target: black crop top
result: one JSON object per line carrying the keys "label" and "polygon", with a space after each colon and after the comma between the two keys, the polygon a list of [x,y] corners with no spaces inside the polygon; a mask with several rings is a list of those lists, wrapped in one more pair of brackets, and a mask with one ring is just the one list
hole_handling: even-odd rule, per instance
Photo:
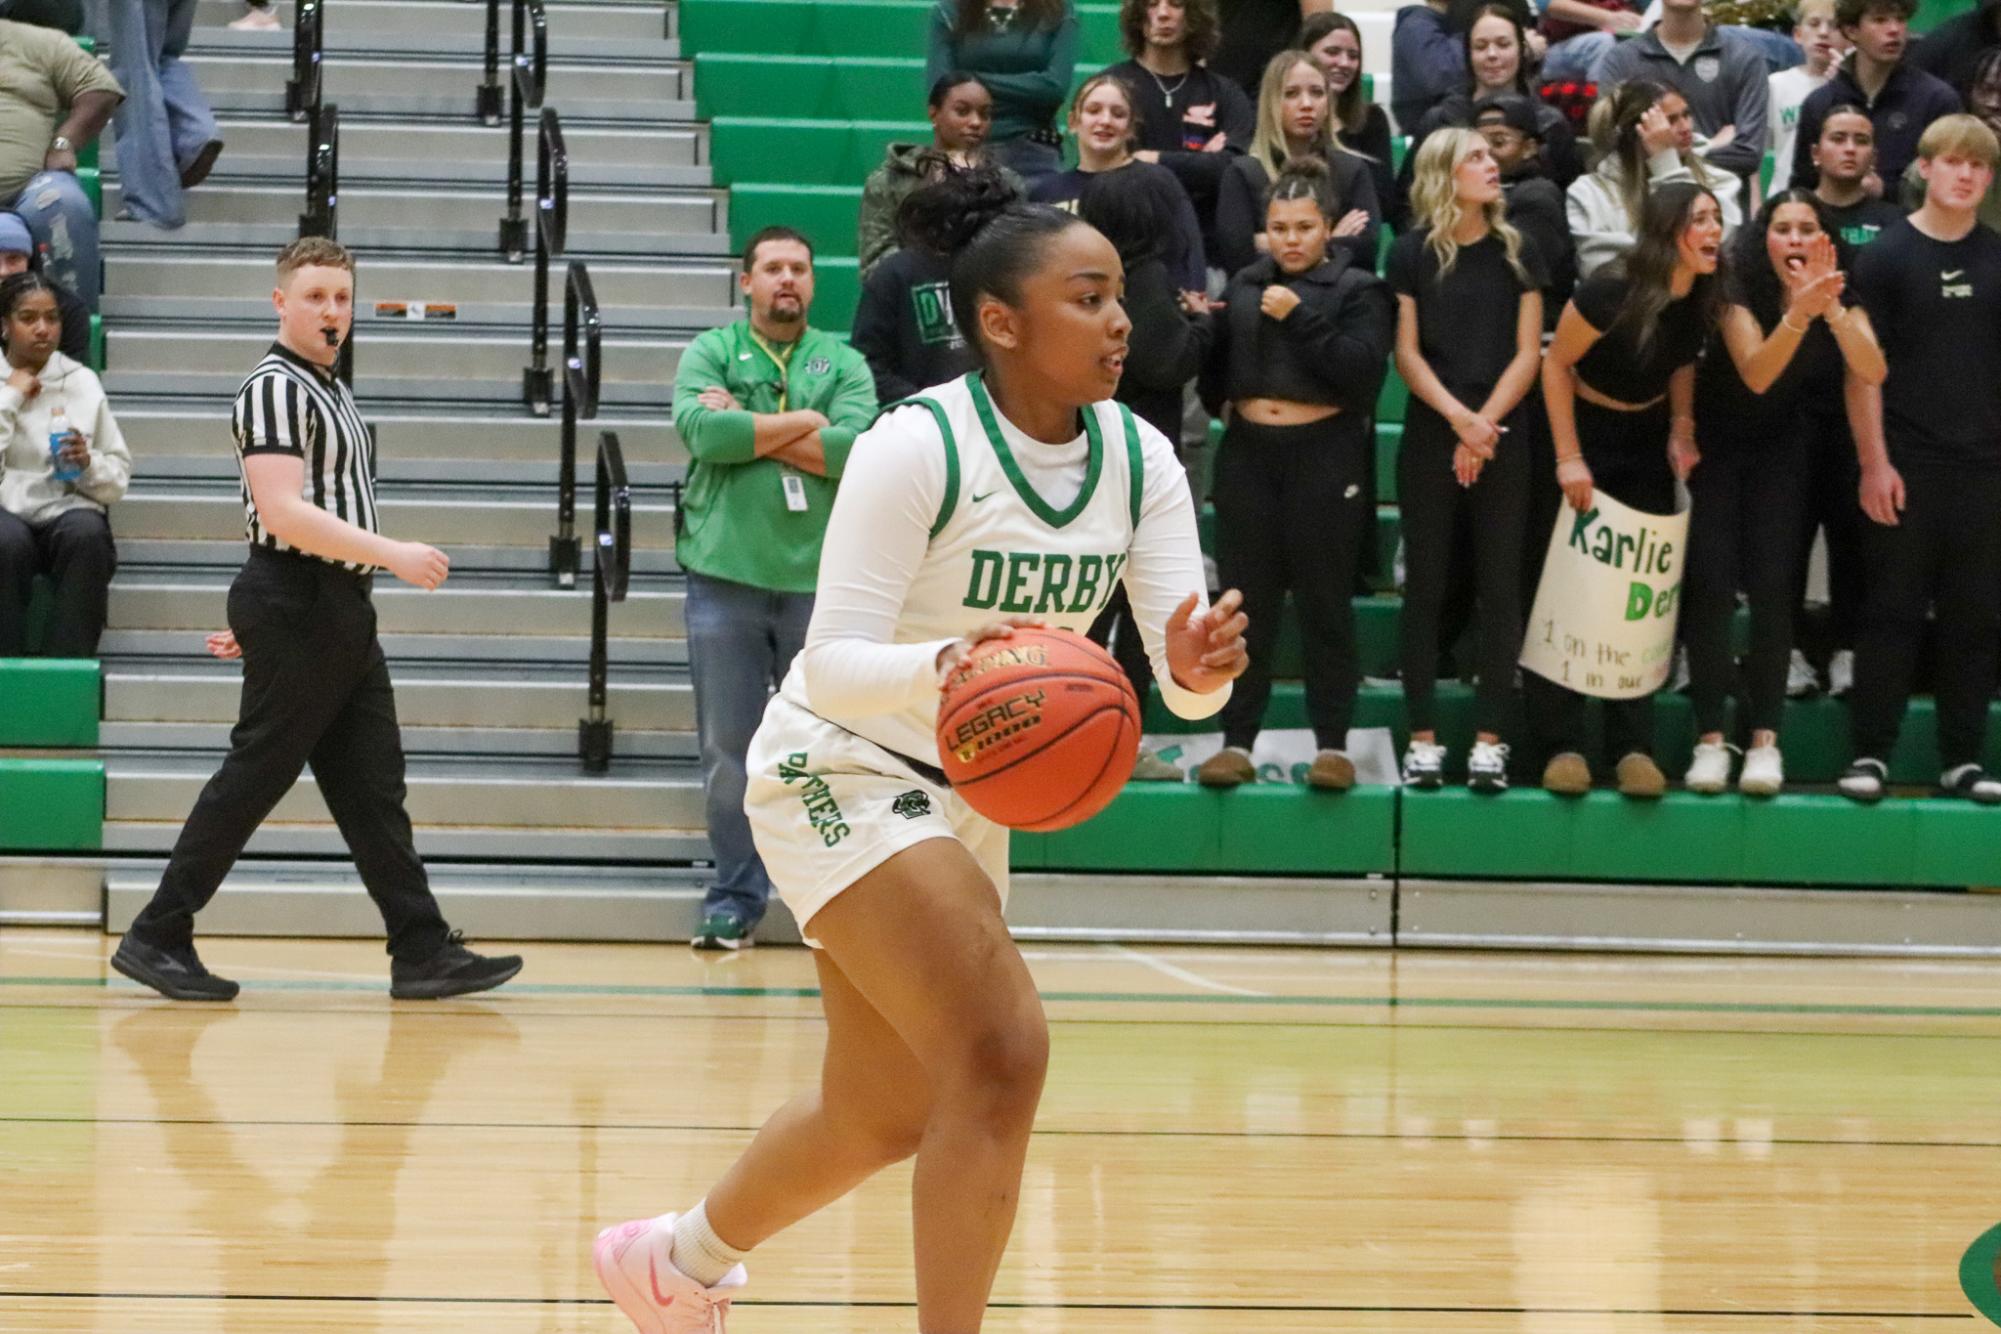
{"label": "black crop top", "polygon": [[[1225,292],[1226,306],[1216,324],[1217,339],[1202,381],[1203,400],[1216,412],[1223,403],[1258,397],[1336,406],[1354,413],[1372,409],[1385,377],[1395,329],[1394,305],[1387,285],[1373,274],[1352,265],[1343,251],[1330,250],[1328,259],[1303,274],[1284,276],[1268,255],[1235,274]],[[1281,322],[1260,310],[1264,288],[1282,284],[1300,296],[1300,304]]]}
{"label": "black crop top", "polygon": [[1700,304],[1693,296],[1669,302],[1644,350],[1638,346],[1638,330],[1617,319],[1630,283],[1622,274],[1602,271],[1578,284],[1571,301],[1590,325],[1602,335],[1574,366],[1578,379],[1601,395],[1631,405],[1645,404],[1663,395],[1674,372],[1698,360],[1708,333]]}

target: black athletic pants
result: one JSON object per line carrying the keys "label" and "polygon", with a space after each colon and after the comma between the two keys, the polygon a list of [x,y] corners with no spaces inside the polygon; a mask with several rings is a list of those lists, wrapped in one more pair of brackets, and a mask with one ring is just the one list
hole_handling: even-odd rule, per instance
{"label": "black athletic pants", "polygon": [[[1665,402],[1641,412],[1617,412],[1579,399],[1575,403],[1577,427],[1584,458],[1593,475],[1594,490],[1607,492],[1628,506],[1649,513],[1671,514],[1675,507],[1675,482],[1665,454],[1670,417]],[[1525,672],[1525,702],[1530,730],[1545,755],[1569,751],[1583,753],[1588,697],[1531,672]],[[1650,695],[1636,699],[1603,701],[1604,757],[1613,762],[1635,753],[1652,756],[1654,732],[1654,697]],[[1540,540],[1546,544],[1548,528],[1544,526]]]}
{"label": "black athletic pants", "polygon": [[244,654],[240,713],[224,763],[200,794],[175,846],[158,891],[130,928],[142,940],[169,951],[191,944],[194,915],[209,902],[255,831],[311,762],[315,780],[388,927],[388,953],[402,960],[422,960],[444,945],[448,932],[416,852],[405,806],[404,759],[391,684],[377,636],[369,580],[308,557],[254,548],[228,595],[228,619]]}
{"label": "black athletic pants", "polygon": [[1749,597],[1751,620],[1750,651],[1742,666],[1747,730],[1778,729],[1782,721],[1799,583],[1797,572],[1806,499],[1806,445],[1800,437],[1765,443],[1717,439],[1690,475],[1691,513],[1684,579],[1682,634],[1688,648],[1692,696],[1698,734],[1724,731],[1726,706],[1738,674],[1729,636],[1739,588]]}
{"label": "black athletic pants", "polygon": [[1980,761],[1986,737],[1988,709],[1996,685],[1997,639],[2001,630],[2001,472],[1903,468],[1907,504],[1898,525],[1886,527],[1865,519],[1863,540],[1868,569],[1868,593],[1857,641],[1856,682],[1851,715],[1855,756],[1889,760],[1904,717],[1929,608],[1935,612],[1939,649],[1935,685],[1939,754],[1945,770]]}
{"label": "black athletic pants", "polygon": [[106,620],[109,583],[116,569],[116,553],[108,520],[101,511],[79,507],[34,526],[9,511],[0,511],[0,657],[20,657],[27,653],[27,612],[36,573],[46,571],[54,585],[53,609],[42,648],[52,658],[95,658]]}
{"label": "black athletic pants", "polygon": [[1291,592],[1300,623],[1307,712],[1320,749],[1344,749],[1359,682],[1356,630],[1352,600],[1361,526],[1370,509],[1365,483],[1365,453],[1373,447],[1363,415],[1342,413],[1323,421],[1300,426],[1274,427],[1234,420],[1217,452],[1210,494],[1216,511],[1219,578],[1224,588],[1240,589],[1249,623],[1246,639],[1250,662],[1221,713],[1226,744],[1249,749],[1259,732],[1270,692],[1284,594]]}
{"label": "black athletic pants", "polygon": [[1866,594],[1863,536],[1869,524],[1859,505],[1859,466],[1851,432],[1843,415],[1814,413],[1806,421],[1804,519],[1799,528],[1799,552],[1795,569],[1795,612],[1804,604],[1811,551],[1817,532],[1826,531],[1828,559],[1830,651],[1853,649]]}
{"label": "black athletic pants", "polygon": [[[1457,441],[1449,425],[1434,411],[1415,399],[1410,406],[1397,464],[1398,491],[1405,559],[1405,587],[1399,627],[1401,673],[1410,730],[1433,731],[1442,618],[1460,580],[1470,577],[1477,604],[1480,648],[1476,705],[1476,730],[1499,733],[1505,725],[1522,638],[1519,561],[1526,528],[1532,452],[1520,411],[1510,416],[1502,443],[1471,488],[1461,487],[1451,465]],[[1454,559],[1460,544],[1470,545],[1472,560]]]}
{"label": "black athletic pants", "polygon": [[1127,677],[1143,707],[1156,678],[1124,585],[1120,581],[1107,605],[1088,630],[1087,638],[1108,649]]}

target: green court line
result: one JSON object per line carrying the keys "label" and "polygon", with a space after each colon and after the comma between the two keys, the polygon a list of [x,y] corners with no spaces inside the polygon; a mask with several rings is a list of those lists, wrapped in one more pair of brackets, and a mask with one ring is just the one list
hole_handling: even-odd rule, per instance
{"label": "green court line", "polygon": [[1959,1270],[1960,1286],[1979,1314],[1996,1326],[2001,1328],[2001,1223],[1997,1225],[1975,1240],[1962,1258]]}
{"label": "green court line", "polygon": [[[1042,1000],[1054,1003],[1085,1003],[1459,1010],[1482,1009],[1569,1012],[1601,1012],[1892,1017],[2001,1018],[2001,1006],[1983,1006],[1615,1000],[1540,998],[1404,997],[1313,995],[1244,996],[1206,992],[1173,993],[1042,991]],[[509,995],[813,999],[821,995],[817,987],[758,987],[512,983],[504,989]],[[314,979],[279,979],[254,982],[251,991],[351,993],[384,992],[387,983]],[[79,977],[0,977],[0,986],[107,989],[144,995],[147,989],[122,979]]]}

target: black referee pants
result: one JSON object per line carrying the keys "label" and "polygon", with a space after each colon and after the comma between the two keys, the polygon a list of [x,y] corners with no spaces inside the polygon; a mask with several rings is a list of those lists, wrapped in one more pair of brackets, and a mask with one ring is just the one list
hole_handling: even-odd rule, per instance
{"label": "black referee pants", "polygon": [[401,960],[423,960],[443,945],[449,933],[414,847],[405,801],[404,760],[390,679],[377,637],[369,581],[312,558],[254,548],[228,595],[228,620],[244,653],[240,712],[226,760],[201,793],[176,843],[158,891],[130,928],[141,940],[170,951],[191,945],[194,916],[209,902],[250,838],[311,762],[317,785],[388,928],[388,953]]}

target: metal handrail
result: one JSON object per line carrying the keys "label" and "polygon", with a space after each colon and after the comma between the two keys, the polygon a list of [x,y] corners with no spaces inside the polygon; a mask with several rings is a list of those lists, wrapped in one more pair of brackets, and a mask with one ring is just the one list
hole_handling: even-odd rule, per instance
{"label": "metal handrail", "polygon": [[594,519],[595,549],[586,717],[579,723],[579,754],[585,773],[605,773],[609,768],[613,747],[614,723],[608,716],[608,604],[625,600],[629,585],[631,553],[631,493],[617,433],[603,430],[600,434],[596,459]]}
{"label": "metal handrail", "polygon": [[575,587],[579,558],[579,545],[575,530],[576,436],[578,422],[593,420],[598,413],[601,372],[602,318],[586,264],[572,260],[567,269],[564,310],[564,390],[559,459],[557,531],[550,541],[550,569],[556,587]]}
{"label": "metal handrail", "polygon": [[487,0],[485,7],[485,35],[483,80],[477,90],[476,113],[481,122],[489,126],[497,126],[501,123],[503,91],[500,79],[499,0]]}
{"label": "metal handrail", "polygon": [[319,108],[323,94],[322,61],[324,17],[323,0],[297,0],[295,13],[293,62],[291,75],[286,84],[285,102],[287,117],[294,122],[305,121]]}
{"label": "metal handrail", "polygon": [[305,210],[299,217],[299,237],[320,236],[331,238],[337,237],[339,154],[339,111],[336,103],[323,103],[314,110],[309,127],[306,164],[306,191]]}
{"label": "metal handrail", "polygon": [[[543,0],[513,0],[512,33],[512,72],[509,84],[509,161],[507,187],[507,211],[500,223],[500,250],[510,262],[519,262],[526,256],[527,228],[522,212],[523,190],[525,112],[541,110],[546,92],[548,45],[548,24]],[[533,35],[532,51],[528,49],[527,38],[531,30]]]}
{"label": "metal handrail", "polygon": [[534,415],[545,416],[550,412],[553,378],[548,363],[549,309],[549,261],[562,258],[566,245],[569,165],[559,115],[553,107],[542,109],[538,130],[534,284],[531,324],[531,360],[524,372],[523,391],[525,404]]}

